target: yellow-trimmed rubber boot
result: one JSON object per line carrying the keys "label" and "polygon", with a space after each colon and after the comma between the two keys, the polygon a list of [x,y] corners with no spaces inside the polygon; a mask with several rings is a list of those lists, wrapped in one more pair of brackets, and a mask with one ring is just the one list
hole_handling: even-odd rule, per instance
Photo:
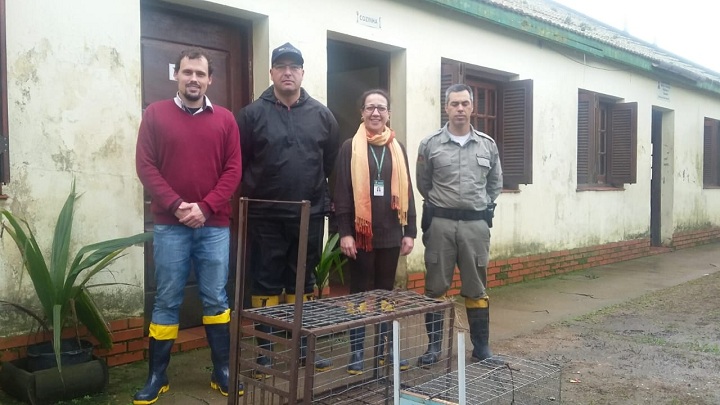
{"label": "yellow-trimmed rubber boot", "polygon": [[[316,353],[315,356],[315,361],[314,363],[315,371],[320,372],[329,370],[332,366],[332,361],[323,357]],[[302,336],[300,340],[300,363],[303,367],[306,362],[307,341],[307,337]],[[296,294],[288,293],[286,296],[286,302],[291,304],[295,304]],[[313,293],[305,293],[303,296],[303,302],[314,301],[315,297],[314,297]]]}
{"label": "yellow-trimmed rubber boot", "polygon": [[[229,322],[227,323],[209,324],[205,324],[206,335],[209,346],[211,350],[211,358],[213,366],[210,383],[211,388],[219,391],[221,395],[228,396],[229,388],[229,368],[230,346],[230,339]],[[242,383],[238,381],[238,396],[244,395],[244,387]]]}
{"label": "yellow-trimmed rubber boot", "polygon": [[145,386],[134,395],[133,400],[133,405],[147,405],[155,403],[158,399],[160,395],[168,391],[170,387],[167,375],[167,368],[169,364],[171,352],[175,339],[165,340],[158,340],[153,337],[149,337],[149,344],[148,355],[149,373]]}
{"label": "yellow-trimmed rubber boot", "polygon": [[471,361],[482,361],[492,357],[493,355],[489,347],[489,297],[486,296],[478,299],[465,299],[466,310],[470,332],[471,341],[473,345],[473,349],[471,357]]}
{"label": "yellow-trimmed rubber boot", "polygon": [[[394,360],[393,349],[393,339],[392,332],[389,327],[389,323],[385,322],[380,325],[380,352],[378,362],[379,366],[384,366],[387,364],[392,365]],[[400,371],[405,371],[410,368],[409,361],[404,359],[399,359],[399,367]]]}
{"label": "yellow-trimmed rubber boot", "polygon": [[[271,295],[267,296],[253,295],[251,298],[253,308],[270,307],[279,305],[280,301],[280,295]],[[261,367],[268,368],[272,367],[272,361],[271,357],[259,353],[256,358],[256,364]],[[270,373],[263,372],[261,368],[256,368],[251,371],[251,377],[258,380],[261,380],[272,377]],[[258,347],[269,351],[273,351],[273,343],[269,340],[258,337],[256,339]],[[272,335],[275,331],[271,326],[257,323],[259,324],[255,324],[255,330]]]}

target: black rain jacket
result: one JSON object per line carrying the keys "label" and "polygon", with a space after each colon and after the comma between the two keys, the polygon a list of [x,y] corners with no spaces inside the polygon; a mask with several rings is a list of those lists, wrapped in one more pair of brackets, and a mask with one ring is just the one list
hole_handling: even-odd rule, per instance
{"label": "black rain jacket", "polygon": [[[311,97],[302,88],[299,100],[291,106],[286,106],[275,97],[272,85],[256,101],[240,110],[236,116],[239,128],[243,163],[243,174],[241,186],[241,196],[253,199],[291,201],[309,200],[311,204],[311,215],[324,215],[330,212],[330,199],[327,180],[333,170],[339,147],[339,133],[337,121],[327,107]],[[250,202],[248,216],[271,218],[298,218],[300,211],[300,205]]]}

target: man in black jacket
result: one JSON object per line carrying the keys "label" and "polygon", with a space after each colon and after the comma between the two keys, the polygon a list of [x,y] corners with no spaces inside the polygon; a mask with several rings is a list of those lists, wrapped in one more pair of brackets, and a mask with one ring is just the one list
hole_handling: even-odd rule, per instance
{"label": "man in black jacket", "polygon": [[[309,200],[311,204],[305,278],[303,300],[312,299],[315,281],[313,271],[321,257],[324,227],[324,217],[329,211],[330,203],[327,180],[333,168],[339,147],[338,124],[329,109],[308,95],[302,86],[304,60],[300,51],[289,42],[273,50],[270,73],[273,85],[263,92],[259,99],[239,111],[237,118],[240,131],[243,165],[243,180],[241,186],[241,195],[250,199],[293,201]],[[288,303],[295,303],[295,278],[299,239],[299,205],[264,202],[252,202],[248,208],[249,265],[253,308],[277,305],[283,292]],[[268,356],[259,355],[257,359],[258,368],[252,374],[258,379],[270,377],[261,368],[271,366]],[[331,362],[316,355],[315,369],[322,372],[331,367]],[[272,351],[272,342],[258,338],[260,347]],[[301,339],[301,363],[305,358],[306,339]],[[258,329],[267,333],[273,333],[269,325],[256,325]]]}

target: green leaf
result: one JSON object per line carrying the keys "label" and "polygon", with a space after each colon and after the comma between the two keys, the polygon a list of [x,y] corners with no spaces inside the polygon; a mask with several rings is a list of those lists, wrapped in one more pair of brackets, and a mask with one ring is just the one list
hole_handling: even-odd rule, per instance
{"label": "green leaf", "polygon": [[57,364],[59,373],[62,373],[61,362],[61,340],[62,328],[63,324],[61,315],[63,310],[62,305],[57,305],[57,304],[53,306],[53,346],[55,354]]}
{"label": "green leaf", "polygon": [[89,332],[98,340],[101,346],[106,349],[112,348],[112,340],[111,333],[105,320],[101,312],[88,292],[86,288],[80,288],[75,299],[75,308],[77,316],[81,323],[87,327]]}
{"label": "green leaf", "polygon": [[327,286],[332,272],[336,272],[339,276],[342,282],[344,283],[342,267],[348,261],[341,256],[342,253],[338,244],[339,238],[339,234],[335,233],[330,236],[327,241],[321,254],[320,261],[314,270],[316,281],[320,294],[322,294],[322,290]]}
{"label": "green leaf", "polygon": [[56,292],[64,287],[71,241],[74,212],[74,207],[77,196],[75,192],[75,181],[73,181],[70,192],[58,217],[54,233],[50,265],[50,270]]}
{"label": "green leaf", "polygon": [[2,226],[14,240],[23,258],[23,264],[30,277],[46,318],[49,320],[53,320],[53,306],[55,302],[55,289],[53,285],[53,281],[48,270],[45,260],[32,232],[25,221],[22,221],[28,229],[29,235],[25,233],[24,229],[19,220],[14,217],[13,214],[6,210],[0,210],[0,217],[4,216],[10,224],[3,222]]}

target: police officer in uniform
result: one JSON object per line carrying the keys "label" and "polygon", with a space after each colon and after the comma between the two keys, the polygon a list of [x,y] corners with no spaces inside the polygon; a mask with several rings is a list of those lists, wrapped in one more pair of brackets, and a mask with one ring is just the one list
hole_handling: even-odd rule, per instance
{"label": "police officer in uniform", "polygon": [[[474,129],[470,123],[470,117],[473,110],[473,91],[468,85],[456,84],[447,88],[445,109],[449,118],[448,122],[443,128],[423,140],[419,147],[416,169],[416,184],[425,201],[422,222],[426,270],[426,296],[439,299],[445,295],[451,284],[455,266],[459,267],[462,285],[460,294],[464,297],[473,348],[471,359],[478,362],[493,356],[488,346],[489,334],[489,298],[486,292],[487,269],[494,202],[502,190],[502,173],[497,145],[491,137]],[[436,363],[439,359],[442,345],[443,319],[442,312],[426,314],[426,326],[429,342],[427,351],[418,359],[418,365],[424,367]]]}

